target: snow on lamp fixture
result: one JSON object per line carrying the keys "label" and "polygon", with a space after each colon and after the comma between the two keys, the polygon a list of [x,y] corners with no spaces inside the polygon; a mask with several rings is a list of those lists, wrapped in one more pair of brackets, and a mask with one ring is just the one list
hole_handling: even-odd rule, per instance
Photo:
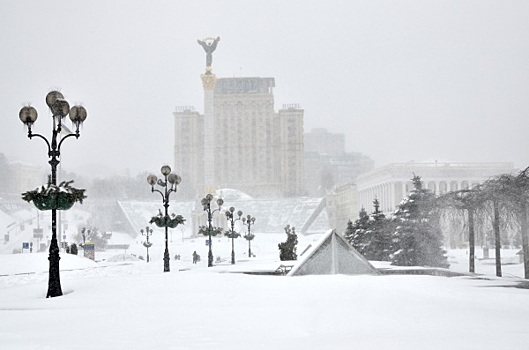
{"label": "snow on lamp fixture", "polygon": [[[28,130],[28,138],[36,137],[41,139],[46,143],[48,150],[48,162],[51,167],[51,176],[50,174],[47,188],[41,187],[46,191],[29,191],[23,194],[23,199],[33,202],[39,210],[46,210],[51,209],[52,213],[52,236],[49,249],[49,277],[47,297],[54,297],[62,295],[62,290],[60,282],[59,255],[59,249],[57,239],[57,210],[67,210],[76,201],[82,202],[84,195],[84,190],[79,190],[69,186],[71,182],[63,182],[57,187],[57,167],[60,162],[60,152],[63,142],[67,139],[72,137],[79,138],[79,125],[86,119],[87,115],[86,109],[81,106],[75,106],[70,109],[70,105],[64,98],[63,94],[58,91],[51,91],[46,96],[45,101],[52,113],[53,123],[52,138],[48,139],[42,135],[32,132],[32,127],[38,118],[38,114],[35,108],[31,106],[24,106],[19,112],[19,117],[23,124],[27,126]],[[62,125],[62,119],[70,113],[70,119],[76,127],[76,131],[68,133],[64,136]],[[69,200],[67,204],[61,203],[60,198],[67,196]]]}
{"label": "snow on lamp fixture", "polygon": [[[181,178],[178,174],[171,173],[171,169],[169,165],[164,165],[160,169],[164,179],[159,179],[154,175],[152,174],[147,177],[147,181],[151,187],[151,192],[158,192],[162,197],[163,205],[165,209],[165,215],[160,210],[159,214],[151,219],[150,223],[154,223],[159,227],[165,227],[165,237],[164,266],[164,272],[170,272],[170,260],[168,246],[168,227],[174,228],[179,224],[183,224],[186,220],[180,215],[172,214],[172,219],[168,212],[170,194],[177,191],[177,185],[181,183]],[[163,190],[155,189],[156,184],[162,188]]]}

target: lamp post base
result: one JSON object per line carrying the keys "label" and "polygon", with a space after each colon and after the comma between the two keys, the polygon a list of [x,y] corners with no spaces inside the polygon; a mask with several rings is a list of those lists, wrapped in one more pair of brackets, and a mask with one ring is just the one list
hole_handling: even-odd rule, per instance
{"label": "lamp post base", "polygon": [[209,243],[208,260],[208,267],[212,267],[213,265],[213,255],[211,247],[211,236],[209,239]]}
{"label": "lamp post base", "polygon": [[208,254],[208,267],[212,267],[213,265],[213,255],[211,251],[209,251]]}
{"label": "lamp post base", "polygon": [[47,296],[45,297],[50,298],[55,297],[63,295],[60,280],[59,260],[60,260],[58,244],[57,243],[57,239],[54,237],[51,242],[49,250],[49,255],[48,259],[50,263],[49,268],[49,278]]}
{"label": "lamp post base", "polygon": [[167,248],[166,247],[164,254],[164,259],[163,257],[164,263],[164,272],[170,272],[170,268],[169,261],[170,261],[169,252]]}

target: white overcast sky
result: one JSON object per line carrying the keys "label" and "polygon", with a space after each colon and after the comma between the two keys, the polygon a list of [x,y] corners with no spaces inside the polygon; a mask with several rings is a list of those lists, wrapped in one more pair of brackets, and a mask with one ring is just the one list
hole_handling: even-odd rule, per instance
{"label": "white overcast sky", "polygon": [[191,105],[203,113],[203,93],[199,75],[204,71],[205,55],[196,39],[220,36],[221,40],[213,57],[213,71],[219,77],[254,76],[275,78],[275,110],[288,103],[298,103],[305,111],[305,131],[323,127],[332,132],[346,134],[346,150],[362,152],[375,160],[376,166],[394,162],[430,161],[470,162],[474,161],[513,162],[519,169],[529,164],[529,1],[342,1],[273,0],[261,1],[135,1],[57,1],[2,0],[0,4],[0,115],[0,151],[11,159],[47,166],[46,147],[40,139],[29,140],[18,117],[19,108],[30,101],[40,114],[33,131],[49,136],[52,124],[43,98],[51,88],[59,88],[71,104],[82,103],[88,109],[88,117],[79,140],[66,140],[62,150],[62,167],[70,172],[99,163],[117,172],[135,174],[140,171],[157,171],[163,163],[173,164],[174,126],[172,113],[176,106]]}

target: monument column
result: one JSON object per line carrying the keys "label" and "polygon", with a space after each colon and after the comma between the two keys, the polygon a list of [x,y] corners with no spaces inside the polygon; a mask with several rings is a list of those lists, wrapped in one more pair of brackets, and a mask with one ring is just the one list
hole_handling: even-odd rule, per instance
{"label": "monument column", "polygon": [[197,43],[202,46],[206,54],[206,62],[205,73],[201,75],[204,92],[204,190],[207,194],[216,190],[215,182],[214,163],[214,147],[215,143],[214,136],[214,89],[217,78],[212,72],[212,55],[215,50],[220,39],[220,37],[215,38],[206,38],[202,40],[197,40]]}
{"label": "monument column", "polygon": [[202,74],[201,76],[204,92],[204,189],[208,193],[215,189],[214,158],[214,89],[216,81],[216,75],[209,73],[211,74]]}

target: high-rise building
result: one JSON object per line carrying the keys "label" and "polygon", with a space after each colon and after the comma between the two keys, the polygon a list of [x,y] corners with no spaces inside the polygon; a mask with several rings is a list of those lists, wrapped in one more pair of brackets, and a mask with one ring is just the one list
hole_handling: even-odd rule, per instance
{"label": "high-rise building", "polygon": [[345,152],[345,134],[341,133],[331,133],[323,128],[317,128],[305,133],[304,136],[305,161],[306,175],[305,183],[308,195],[315,195],[324,196],[335,187],[340,187],[353,181],[361,174],[374,169],[374,163],[371,158],[358,152]]}
{"label": "high-rise building", "polygon": [[256,197],[300,196],[304,191],[303,110],[296,105],[286,105],[275,113],[273,90],[275,83],[274,78],[247,77],[231,78],[218,78],[210,72],[201,76],[204,89],[204,115],[200,114],[191,107],[178,107],[174,113],[175,121],[175,167],[183,178],[181,189],[182,194],[196,197],[220,188],[234,188]]}
{"label": "high-rise building", "polygon": [[304,136],[305,146],[305,152],[316,152],[320,154],[324,154],[328,155],[339,156],[345,153],[345,134],[341,133],[332,133],[328,132],[326,128],[317,128],[310,131],[311,132],[306,132]]}

